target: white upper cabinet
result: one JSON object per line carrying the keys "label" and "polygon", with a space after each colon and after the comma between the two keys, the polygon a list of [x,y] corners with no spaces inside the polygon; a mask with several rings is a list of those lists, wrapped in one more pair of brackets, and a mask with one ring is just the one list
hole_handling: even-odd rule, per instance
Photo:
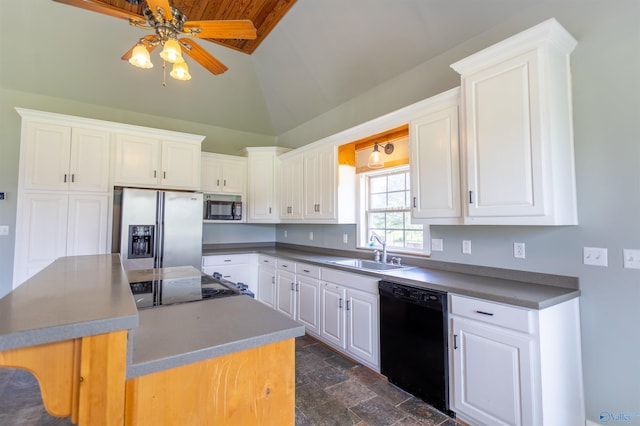
{"label": "white upper cabinet", "polygon": [[26,121],[24,124],[25,142],[24,148],[23,189],[74,191],[105,192],[109,190],[110,140],[110,132],[41,122]]}
{"label": "white upper cabinet", "polygon": [[247,207],[246,209],[248,222],[259,223],[274,223],[278,222],[279,213],[278,212],[278,156],[290,149],[273,147],[256,147],[254,148],[246,148],[246,152],[248,157],[248,188]]}
{"label": "white upper cabinet", "polygon": [[462,89],[464,157],[466,168],[465,223],[473,224],[522,225],[575,225],[577,221],[572,122],[570,63],[569,57],[576,44],[575,39],[553,18],[534,27],[453,64],[452,68],[461,74]]}
{"label": "white upper cabinet", "polygon": [[241,157],[208,153],[202,153],[201,160],[201,191],[207,193],[218,193],[244,195],[246,191],[247,158]]}
{"label": "white upper cabinet", "polygon": [[304,214],[305,218],[316,219],[335,219],[335,192],[337,187],[336,176],[336,169],[337,165],[336,150],[332,145],[327,147],[323,147],[304,153]]}
{"label": "white upper cabinet", "polygon": [[115,135],[115,169],[114,184],[125,186],[136,186],[196,190],[200,190],[200,168],[201,154],[200,147],[201,139],[197,141],[174,139],[166,139],[159,135],[152,135],[121,133]]}
{"label": "white upper cabinet", "polygon": [[460,188],[460,170],[458,116],[459,97],[460,89],[456,88],[430,99],[429,105],[425,105],[424,114],[410,122],[409,130],[410,138],[410,152],[412,199],[412,217],[416,223],[449,224],[462,223]]}
{"label": "white upper cabinet", "polygon": [[282,160],[279,164],[280,172],[280,181],[279,190],[280,206],[279,211],[281,220],[294,219],[301,219],[303,216],[303,164],[302,155],[296,155]]}

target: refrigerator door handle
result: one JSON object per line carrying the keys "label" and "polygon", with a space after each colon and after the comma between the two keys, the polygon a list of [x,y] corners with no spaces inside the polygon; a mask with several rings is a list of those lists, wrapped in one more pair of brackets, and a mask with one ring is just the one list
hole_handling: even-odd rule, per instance
{"label": "refrigerator door handle", "polygon": [[154,268],[163,268],[163,256],[162,256],[164,248],[164,224],[162,218],[164,217],[165,203],[165,192],[157,192],[156,217],[156,222],[157,234],[154,257]]}

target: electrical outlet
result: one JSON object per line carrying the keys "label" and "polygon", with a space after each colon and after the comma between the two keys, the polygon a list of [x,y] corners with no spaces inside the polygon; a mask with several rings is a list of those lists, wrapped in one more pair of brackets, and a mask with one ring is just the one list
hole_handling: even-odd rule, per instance
{"label": "electrical outlet", "polygon": [[348,235],[349,234],[345,233],[343,235],[343,244],[348,244]]}
{"label": "electrical outlet", "polygon": [[1,226],[0,227],[0,236],[7,236],[9,233],[9,226],[5,225]]}
{"label": "electrical outlet", "polygon": [[433,251],[437,251],[442,252],[443,250],[443,239],[437,239],[435,238],[431,240],[431,250]]}
{"label": "electrical outlet", "polygon": [[623,249],[623,253],[624,259],[623,264],[624,268],[640,269],[640,250],[636,249]]}
{"label": "electrical outlet", "polygon": [[515,258],[525,259],[525,243],[522,243],[514,242],[513,247],[513,254]]}
{"label": "electrical outlet", "polygon": [[471,241],[469,240],[463,240],[462,243],[462,253],[465,254],[471,254]]}
{"label": "electrical outlet", "polygon": [[606,248],[584,247],[583,250],[583,264],[588,265],[608,267],[608,256]]}
{"label": "electrical outlet", "polygon": [[288,238],[288,231],[286,230],[284,230],[284,237],[285,239]]}
{"label": "electrical outlet", "polygon": [[310,231],[309,234],[309,240],[311,240],[311,242],[314,238],[314,236],[313,231]]}

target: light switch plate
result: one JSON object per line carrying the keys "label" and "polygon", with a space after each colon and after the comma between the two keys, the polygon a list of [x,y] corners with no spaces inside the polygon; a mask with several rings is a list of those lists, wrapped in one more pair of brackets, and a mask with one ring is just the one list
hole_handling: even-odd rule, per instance
{"label": "light switch plate", "polygon": [[471,241],[469,240],[463,240],[462,243],[462,253],[465,254],[471,254]]}
{"label": "light switch plate", "polygon": [[7,236],[9,233],[9,226],[5,225],[1,225],[3,226],[0,226],[0,236]]}
{"label": "light switch plate", "polygon": [[588,247],[583,247],[583,263],[586,265],[600,266],[607,267],[608,265],[608,254],[606,248]]}
{"label": "light switch plate", "polygon": [[623,249],[623,253],[624,259],[623,264],[624,268],[640,269],[640,250],[636,249]]}
{"label": "light switch plate", "polygon": [[442,252],[443,250],[443,239],[442,239],[435,238],[431,239],[431,250],[433,251],[437,251]]}

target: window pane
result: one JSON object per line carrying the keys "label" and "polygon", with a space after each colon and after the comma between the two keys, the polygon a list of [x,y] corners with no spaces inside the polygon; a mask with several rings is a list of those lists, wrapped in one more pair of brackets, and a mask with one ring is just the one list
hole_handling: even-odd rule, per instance
{"label": "window pane", "polygon": [[381,194],[372,194],[370,197],[370,209],[385,209],[387,206],[387,196],[386,192]]}
{"label": "window pane", "polygon": [[406,211],[405,216],[406,229],[417,230],[421,230],[423,229],[423,225],[419,224],[412,224],[411,221],[411,213]]}
{"label": "window pane", "polygon": [[390,175],[388,178],[388,190],[391,191],[395,191],[402,190],[406,189],[405,180],[405,173],[401,173],[403,174],[398,174]]}
{"label": "window pane", "polygon": [[[384,230],[386,222],[385,219],[386,213],[369,213],[369,230]],[[380,236],[384,234],[384,232],[380,232]],[[370,237],[371,232],[367,233]]]}
{"label": "window pane", "polygon": [[403,190],[403,192],[392,192],[388,193],[388,206],[391,207],[406,207],[406,194]]}
{"label": "window pane", "polygon": [[404,243],[404,230],[395,230],[393,231],[388,231],[387,234],[387,244],[394,247],[404,248],[405,244]]}
{"label": "window pane", "polygon": [[369,191],[371,194],[378,193],[383,193],[387,191],[387,177],[385,176],[380,176],[376,177],[372,177],[369,179],[369,183],[370,187]]}
{"label": "window pane", "polygon": [[418,231],[406,231],[406,247],[416,249],[423,249],[423,234],[422,230]]}
{"label": "window pane", "polygon": [[404,212],[398,212],[396,213],[387,213],[386,217],[387,219],[387,229],[404,229]]}

